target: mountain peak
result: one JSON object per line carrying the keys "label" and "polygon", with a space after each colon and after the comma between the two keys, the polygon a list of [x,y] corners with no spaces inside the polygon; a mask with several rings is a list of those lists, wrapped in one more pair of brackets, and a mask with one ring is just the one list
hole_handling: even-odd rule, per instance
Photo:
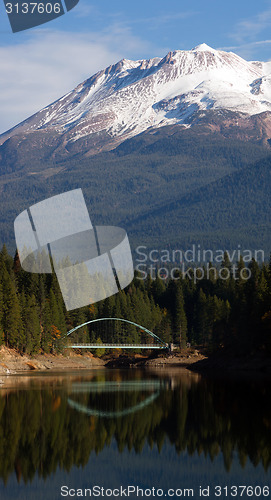
{"label": "mountain peak", "polygon": [[71,148],[73,143],[79,140],[87,143],[100,144],[105,148],[117,144],[150,128],[157,128],[169,125],[180,125],[187,128],[197,123],[199,118],[211,113],[219,118],[224,113],[235,113],[239,116],[252,116],[267,112],[271,114],[271,102],[270,77],[265,75],[266,67],[263,63],[249,63],[236,54],[214,49],[203,43],[191,50],[180,50],[169,52],[165,57],[134,61],[125,59],[95,74],[72,91],[4,134],[0,135],[0,144],[14,135],[32,133],[36,130],[49,133],[48,137],[55,133],[63,136],[67,151]]}
{"label": "mountain peak", "polygon": [[216,50],[214,49],[206,44],[207,43],[203,43],[196,46],[196,47],[191,50],[194,51],[209,51],[213,52]]}

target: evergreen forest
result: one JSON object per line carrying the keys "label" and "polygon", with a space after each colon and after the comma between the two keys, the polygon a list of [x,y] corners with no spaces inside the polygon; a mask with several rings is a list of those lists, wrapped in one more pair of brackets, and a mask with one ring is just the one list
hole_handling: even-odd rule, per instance
{"label": "evergreen forest", "polygon": [[[4,246],[0,253],[0,343],[24,353],[32,355],[39,353],[51,353],[55,354],[63,352],[68,340],[66,336],[67,331],[76,326],[96,318],[123,318],[137,323],[152,331],[166,342],[172,342],[184,348],[189,341],[192,345],[203,345],[211,350],[227,346],[236,354],[249,353],[258,349],[271,350],[271,264],[259,264],[253,259],[248,265],[248,272],[241,257],[234,276],[231,269],[232,265],[226,252],[221,267],[226,273],[212,273],[195,282],[188,275],[184,277],[176,271],[173,279],[165,280],[157,276],[154,280],[149,276],[144,281],[136,272],[133,282],[124,290],[100,302],[72,311],[66,311],[56,276],[52,274],[34,274],[25,272],[21,267],[18,256],[12,257]],[[116,322],[110,333],[111,339],[105,338],[106,332],[97,334],[87,326],[76,331],[76,342],[120,342],[139,343],[140,333],[131,327],[127,338],[122,338]],[[249,271],[250,278],[246,279]]]}

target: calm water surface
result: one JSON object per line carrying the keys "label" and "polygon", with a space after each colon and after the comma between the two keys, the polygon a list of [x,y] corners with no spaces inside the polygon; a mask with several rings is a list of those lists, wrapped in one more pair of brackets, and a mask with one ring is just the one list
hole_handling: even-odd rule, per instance
{"label": "calm water surface", "polygon": [[[157,498],[167,496],[170,488],[171,498],[189,497],[204,498],[200,493],[200,488],[211,488],[203,491],[210,498],[218,498],[216,486],[229,488],[221,491],[221,498],[241,498],[241,491],[230,486],[252,486],[252,490],[244,490],[242,498],[266,498],[263,486],[270,486],[270,495],[266,497],[271,499],[271,384],[267,381],[253,381],[219,380],[181,371],[96,370],[92,372],[68,374],[32,375],[12,376],[5,379],[6,385],[0,391],[0,499],[41,500],[45,499],[80,498],[87,493],[83,498],[99,498],[109,498],[110,491],[122,487],[127,495],[129,485],[145,490],[143,496],[139,490],[138,498]],[[70,496],[61,496],[61,485],[63,495],[70,490]],[[136,498],[135,494],[130,489],[130,498]]]}

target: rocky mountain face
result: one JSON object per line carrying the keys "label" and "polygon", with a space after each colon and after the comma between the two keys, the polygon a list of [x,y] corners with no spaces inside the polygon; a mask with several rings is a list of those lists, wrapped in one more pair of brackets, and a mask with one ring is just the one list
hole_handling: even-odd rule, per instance
{"label": "rocky mountain face", "polygon": [[92,155],[101,151],[112,150],[127,139],[134,137],[143,132],[155,130],[166,126],[186,128],[196,127],[200,133],[215,131],[226,137],[237,137],[249,140],[267,142],[271,135],[271,63],[248,62],[233,53],[213,49],[204,43],[189,51],[178,50],[167,54],[164,58],[156,58],[136,61],[124,60],[99,72],[79,85],[72,91],[0,136],[0,154],[2,161],[16,150],[16,155],[26,154],[33,148],[38,151],[41,157],[48,154],[53,157],[77,154]]}
{"label": "rocky mountain face", "polygon": [[166,57],[140,61],[123,60],[88,79],[71,92],[0,136],[0,244],[7,243],[11,251],[15,251],[13,222],[17,215],[31,205],[56,194],[80,187],[84,189],[84,194],[91,218],[98,225],[116,225],[126,229],[134,250],[139,244],[151,248],[191,248],[192,243],[200,244],[204,248],[262,248],[269,256],[271,245],[271,84],[271,63],[249,62],[232,53],[215,50],[203,44],[190,51],[171,51]]}

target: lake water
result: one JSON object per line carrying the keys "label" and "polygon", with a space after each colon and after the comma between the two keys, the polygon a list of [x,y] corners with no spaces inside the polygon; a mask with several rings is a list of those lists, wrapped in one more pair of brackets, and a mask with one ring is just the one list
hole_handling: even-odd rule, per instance
{"label": "lake water", "polygon": [[40,500],[70,498],[180,498],[184,497],[205,498],[270,498],[271,491],[271,383],[263,380],[230,380],[210,378],[180,370],[151,371],[131,370],[104,370],[66,374],[35,374],[6,377],[8,388],[0,389],[0,499]]}

